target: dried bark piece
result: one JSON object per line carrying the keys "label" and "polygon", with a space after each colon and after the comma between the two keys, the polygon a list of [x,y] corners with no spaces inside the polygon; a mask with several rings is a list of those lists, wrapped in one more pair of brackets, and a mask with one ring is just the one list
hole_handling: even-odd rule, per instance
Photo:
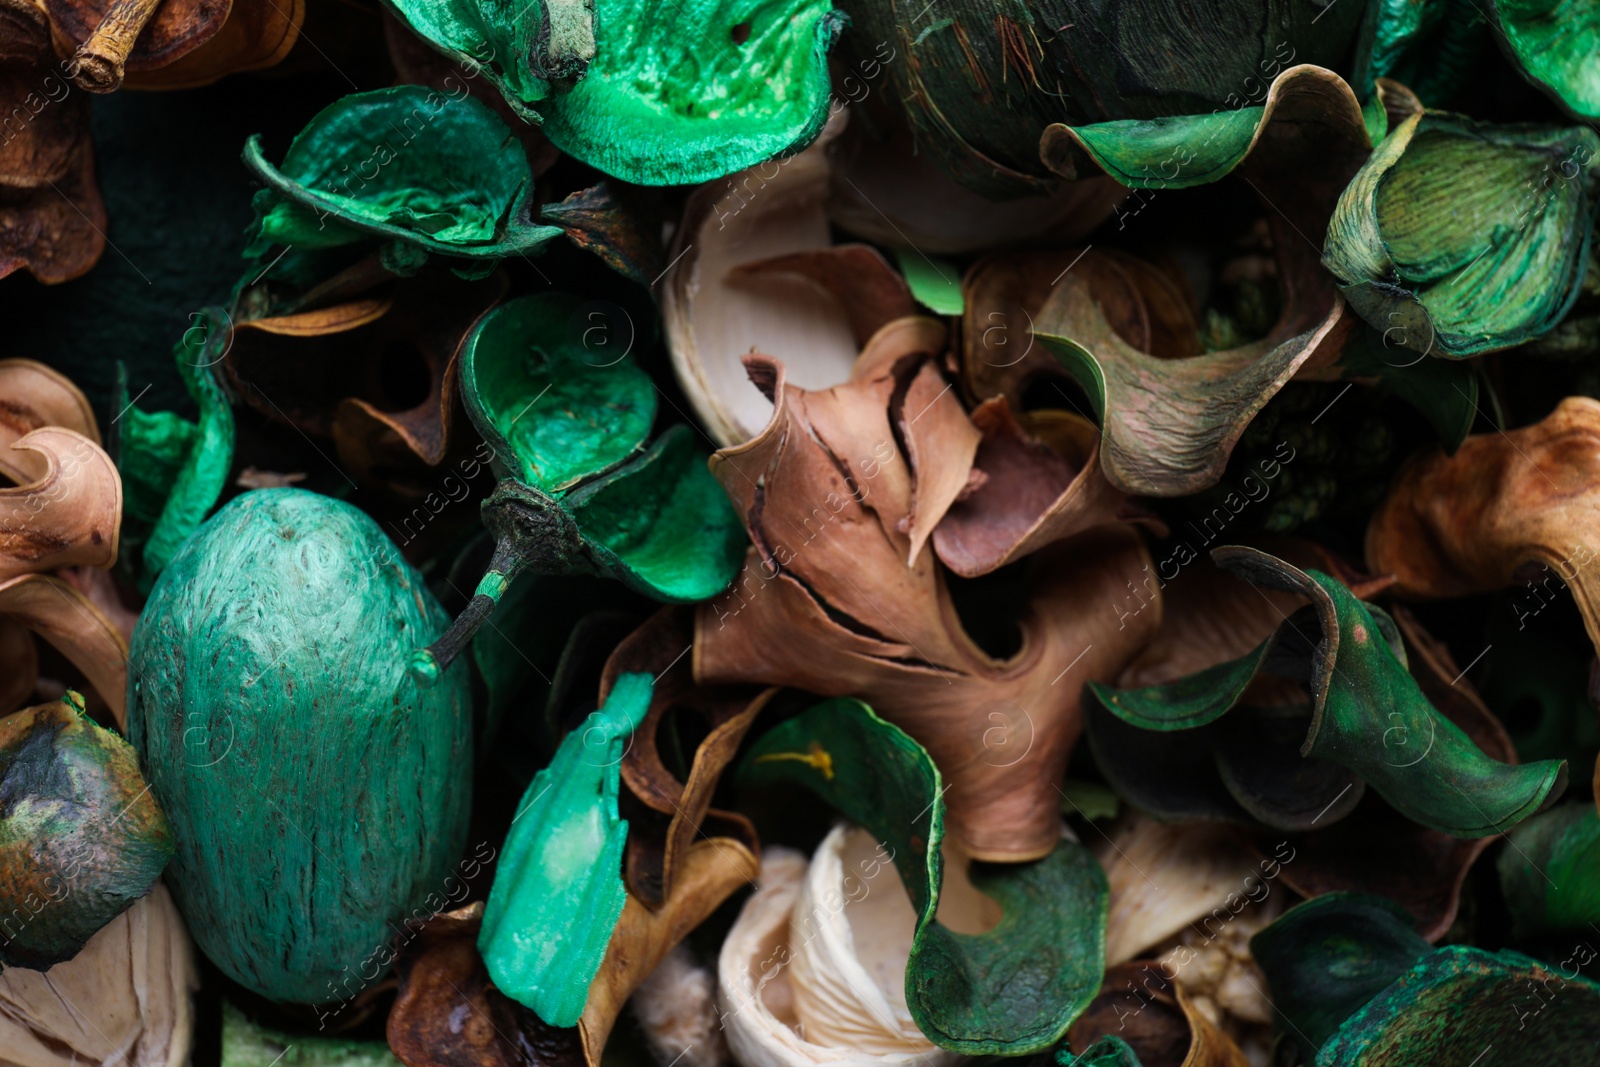
{"label": "dried bark piece", "polygon": [[691,196],[679,227],[661,293],[662,313],[676,377],[711,437],[725,448],[752,439],[770,418],[771,401],[749,382],[740,360],[756,349],[784,360],[798,385],[817,390],[845,381],[868,338],[889,321],[913,313],[911,294],[899,274],[874,250],[856,244],[832,248],[823,202],[829,175],[826,147],[840,132],[846,119],[837,117],[808,150],[703,186]]}
{"label": "dried bark piece", "polygon": [[[1113,612],[1084,612],[1078,605],[1115,599],[1148,559],[1137,537],[1125,529],[1102,526],[1040,554],[1031,608],[1022,620],[1022,650],[1002,661],[983,653],[961,628],[937,562],[926,552],[911,559],[910,516],[916,483],[925,471],[912,469],[897,441],[918,434],[929,421],[960,415],[960,405],[924,356],[927,332],[910,329],[875,353],[864,354],[852,382],[817,393],[784,384],[782,364],[765,357],[750,357],[751,374],[777,401],[773,418],[759,438],[713,456],[713,473],[737,504],[755,544],[733,589],[697,609],[694,667],[697,681],[793,685],[824,696],[857,695],[928,748],[950,785],[951,834],[977,859],[1014,861],[1045,856],[1055,845],[1059,816],[1056,786],[1078,733],[1081,680],[1112,677],[1157,628],[1159,610],[1144,613],[1123,627]],[[933,400],[921,410],[904,401],[918,377]],[[1027,750],[1013,759],[1005,744]]]}
{"label": "dried bark piece", "polygon": [[114,1063],[127,1067],[175,1067],[188,1061],[192,1037],[193,1019],[190,997],[200,983],[191,945],[181,918],[164,885],[160,883],[91,938],[78,955],[43,972],[8,967],[0,976],[0,1063],[7,1067],[79,1067],[86,1063]]}
{"label": "dried bark piece", "polygon": [[1107,1035],[1119,1037],[1131,1047],[1143,1067],[1245,1067],[1249,1062],[1234,1041],[1195,1008],[1175,975],[1167,975],[1160,962],[1153,960],[1135,960],[1108,967],[1100,993],[1068,1033],[1070,1048],[1082,1052]]}
{"label": "dried bark piece", "polygon": [[175,851],[172,830],[139,771],[136,754],[120,734],[103,729],[87,717],[82,695],[69,690],[61,700],[28,708],[0,719],[0,765],[10,803],[0,818],[0,899],[10,911],[0,963],[42,972],[78,954],[93,935],[150,890]]}
{"label": "dried bark piece", "polygon": [[0,406],[0,473],[22,486],[44,477],[48,469],[48,454],[31,450],[16,450],[11,446],[32,431],[49,425],[76,431],[99,445],[101,440],[93,410],[84,394],[70,379],[44,364],[28,359],[0,359],[0,397],[6,398]]}
{"label": "dried bark piece", "polygon": [[43,457],[44,474],[28,484],[0,491],[0,581],[23,574],[78,564],[107,568],[116,562],[122,510],[122,484],[110,457],[91,439],[75,431],[58,427],[46,427],[30,432],[12,444],[12,450],[28,450]]}
{"label": "dried bark piece", "polygon": [[114,625],[82,592],[59,578],[31,573],[0,583],[0,615],[21,624],[62,652],[84,675],[112,711],[118,728],[125,728],[128,653],[127,640]]}
{"label": "dried bark piece", "polygon": [[1590,566],[1596,551],[1593,530],[1600,503],[1600,402],[1584,397],[1568,397],[1543,421],[1513,430],[1471,436],[1450,458],[1437,451],[1415,457],[1405,465],[1368,526],[1365,557],[1371,570],[1396,574],[1395,595],[1404,599],[1458,597],[1512,586],[1519,568],[1529,563],[1551,566],[1571,590],[1592,642],[1600,651],[1600,590]]}

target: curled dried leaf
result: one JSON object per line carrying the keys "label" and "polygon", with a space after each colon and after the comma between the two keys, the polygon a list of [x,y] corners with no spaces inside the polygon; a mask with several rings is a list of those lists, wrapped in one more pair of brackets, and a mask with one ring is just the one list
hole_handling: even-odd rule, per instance
{"label": "curled dried leaf", "polygon": [[11,445],[12,449],[30,451],[42,457],[44,472],[29,484],[0,490],[0,579],[77,564],[108,568],[116,562],[122,512],[122,484],[112,460],[93,440],[73,430],[49,426],[30,432]]}
{"label": "curled dried leaf", "polygon": [[47,575],[27,574],[0,583],[0,615],[24,626],[56,648],[76,666],[110,707],[119,728],[125,728],[128,651],[127,639],[90,599],[68,582]]}
{"label": "curled dried leaf", "polygon": [[44,477],[48,467],[47,454],[36,451],[12,449],[15,443],[32,431],[48,426],[62,427],[80,433],[98,445],[101,441],[93,409],[80,389],[66,376],[42,363],[26,359],[0,359],[0,395],[6,399],[0,406],[0,473],[21,485]]}

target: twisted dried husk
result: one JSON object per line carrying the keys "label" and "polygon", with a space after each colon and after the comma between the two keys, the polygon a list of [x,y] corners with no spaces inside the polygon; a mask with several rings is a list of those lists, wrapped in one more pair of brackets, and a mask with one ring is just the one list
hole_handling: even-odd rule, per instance
{"label": "twisted dried husk", "polygon": [[88,1063],[120,1067],[182,1067],[189,1059],[193,1022],[190,996],[200,983],[185,926],[165,887],[160,883],[95,935],[76,956],[43,972],[8,967],[0,976],[0,1064],[4,1067],[81,1067]]}

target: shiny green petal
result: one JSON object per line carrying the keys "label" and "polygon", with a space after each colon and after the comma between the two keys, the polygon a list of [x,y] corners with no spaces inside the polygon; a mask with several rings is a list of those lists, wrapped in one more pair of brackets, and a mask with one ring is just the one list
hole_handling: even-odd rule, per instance
{"label": "shiny green petal", "polygon": [[1545,936],[1586,936],[1592,932],[1591,924],[1600,925],[1600,813],[1589,801],[1575,801],[1530,818],[1509,833],[1510,845],[1498,859],[1498,874],[1518,939],[1524,940]]}
{"label": "shiny green petal", "polygon": [[1485,4],[1495,17],[1500,31],[1495,38],[1525,78],[1579,119],[1600,120],[1600,26],[1600,3],[1590,0],[1489,0]]}
{"label": "shiny green petal", "polygon": [[550,765],[535,777],[522,800],[503,849],[485,910],[478,945],[495,986],[554,1027],[575,1027],[627,897],[620,870],[628,825],[619,815],[620,766],[628,738],[649,709],[652,687],[648,674],[626,674],[619,677],[605,705],[566,737]]}

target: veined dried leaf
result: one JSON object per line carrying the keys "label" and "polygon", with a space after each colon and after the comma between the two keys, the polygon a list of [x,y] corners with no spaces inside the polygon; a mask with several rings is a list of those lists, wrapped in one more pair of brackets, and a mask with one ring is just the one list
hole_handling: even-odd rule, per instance
{"label": "veined dried leaf", "polygon": [[0,490],[0,581],[23,574],[79,564],[108,568],[115,563],[122,516],[122,490],[119,475],[109,456],[93,440],[71,429],[47,427],[32,431],[13,443],[11,449],[31,451],[43,457],[45,472],[30,484]]}
{"label": "veined dried leaf", "polygon": [[[898,436],[942,435],[967,418],[931,361],[911,357],[928,350],[914,329],[862,356],[851,383],[813,393],[784,384],[781,364],[752,356],[750,373],[777,401],[772,421],[759,438],[713,457],[713,472],[741,511],[755,545],[733,589],[697,609],[694,667],[697,680],[797,686],[825,696],[857,695],[928,748],[950,785],[951,831],[967,853],[984,860],[1023,860],[1048,855],[1058,836],[1059,781],[1080,728],[1079,701],[1083,678],[1111,678],[1154,632],[1160,608],[1136,614],[1126,626],[1114,611],[1083,611],[1083,603],[1116,603],[1148,558],[1136,536],[1115,526],[1091,530],[1040,555],[1031,608],[1022,618],[1022,649],[1004,661],[987,656],[961,628],[938,564],[929,552],[912,557],[911,531],[938,518],[937,511],[911,512],[924,478],[950,485],[949,471],[912,467],[919,450],[900,451]],[[966,462],[944,458],[939,464],[965,476]]]}
{"label": "veined dried leaf", "polygon": [[165,887],[160,883],[97,933],[77,955],[43,973],[12,967],[0,974],[0,1063],[4,1067],[81,1067],[85,1064],[111,1063],[124,1067],[182,1067],[189,1059],[193,1022],[190,996],[200,983],[185,926]]}

